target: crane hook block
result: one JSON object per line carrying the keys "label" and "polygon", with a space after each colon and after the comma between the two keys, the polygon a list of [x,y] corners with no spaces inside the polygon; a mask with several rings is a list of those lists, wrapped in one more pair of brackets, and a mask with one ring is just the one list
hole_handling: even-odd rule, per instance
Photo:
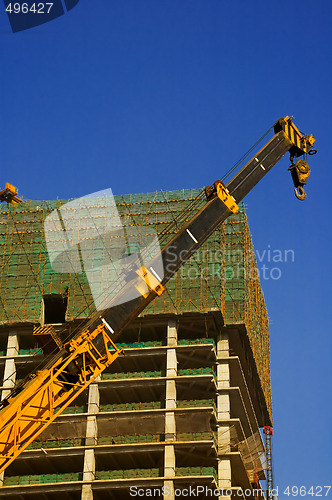
{"label": "crane hook block", "polygon": [[292,164],[289,168],[293,181],[295,189],[295,194],[298,199],[302,201],[306,199],[306,195],[305,191],[303,187],[307,182],[310,174],[310,170],[309,166],[306,161],[300,160],[295,163],[297,164]]}

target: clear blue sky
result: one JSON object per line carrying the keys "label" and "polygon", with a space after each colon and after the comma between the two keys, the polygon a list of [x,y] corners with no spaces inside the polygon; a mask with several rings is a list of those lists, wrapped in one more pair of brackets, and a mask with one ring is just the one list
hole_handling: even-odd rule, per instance
{"label": "clear blue sky", "polygon": [[[294,262],[276,263],[282,274],[279,280],[267,279],[262,281],[271,323],[271,350],[274,428],[273,444],[275,481],[281,492],[286,485],[326,485],[332,483],[331,434],[331,325],[330,321],[331,251],[330,201],[331,165],[328,154],[331,143],[331,2],[324,0],[315,2],[304,0],[269,2],[265,0],[227,2],[223,0],[80,0],[77,6],[65,15],[37,28],[13,34],[2,5],[0,14],[1,100],[0,135],[0,184],[10,181],[28,199],[73,198],[111,186],[115,194],[201,187],[221,176],[280,116],[293,115],[300,129],[316,137],[319,154],[312,158],[307,200],[299,203],[294,195],[286,156],[246,199],[247,212],[255,246],[260,253],[266,250],[294,250]],[[276,266],[266,258],[263,263],[269,268]]]}

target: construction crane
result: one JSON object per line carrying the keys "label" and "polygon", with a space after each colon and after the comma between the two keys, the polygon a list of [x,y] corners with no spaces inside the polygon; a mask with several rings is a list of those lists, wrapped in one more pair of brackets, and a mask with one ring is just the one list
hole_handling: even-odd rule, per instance
{"label": "construction crane", "polygon": [[11,183],[6,183],[4,189],[0,191],[0,202],[15,203],[19,203],[23,201],[22,199],[17,196],[18,192],[17,188],[10,184]]}
{"label": "construction crane", "polygon": [[[0,473],[48,426],[86,389],[93,380],[115,361],[123,351],[116,346],[115,341],[133,319],[137,317],[155,297],[162,294],[168,281],[185,262],[194,254],[216,229],[233,213],[239,210],[238,204],[284,155],[289,151],[291,159],[290,169],[294,183],[296,196],[300,199],[305,199],[304,185],[307,181],[310,170],[305,160],[297,158],[315,153],[312,148],[315,141],[313,135],[304,135],[297,129],[290,117],[278,119],[274,126],[274,135],[252,159],[248,161],[226,186],[219,180],[205,189],[206,203],[177,233],[164,247],[161,252],[164,274],[162,280],[156,276],[154,260],[146,268],[137,262],[137,266],[127,277],[126,284],[115,297],[115,305],[92,316],[87,325],[63,345],[50,325],[37,327],[34,333],[47,335],[57,352],[44,367],[19,384],[0,404]],[[146,291],[129,301],[125,299],[134,287],[139,290],[143,287]]]}

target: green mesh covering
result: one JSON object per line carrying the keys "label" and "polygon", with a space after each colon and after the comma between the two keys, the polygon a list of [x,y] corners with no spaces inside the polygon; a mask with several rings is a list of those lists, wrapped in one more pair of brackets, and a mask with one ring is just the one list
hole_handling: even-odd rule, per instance
{"label": "green mesh covering", "polygon": [[[269,410],[271,411],[268,320],[265,304],[257,272],[247,220],[242,202],[239,213],[229,217],[224,225],[215,231],[196,254],[184,265],[168,283],[167,292],[154,300],[141,315],[171,313],[180,314],[192,312],[204,313],[213,310],[220,310],[224,316],[226,324],[245,324]],[[29,323],[40,324],[43,320],[43,295],[69,293],[66,315],[66,321],[86,318],[95,312],[90,288],[85,273],[61,274],[53,271],[47,254],[43,226],[44,219],[50,212],[63,206],[68,200],[58,201],[41,201],[0,206],[0,259],[1,263],[0,286],[0,325]],[[119,213],[130,215],[130,224],[154,229],[165,243],[175,235],[176,228],[169,229],[169,225],[199,194],[201,190],[182,190],[164,192],[126,195],[115,197]],[[194,209],[190,209],[182,222],[184,225],[206,203],[202,199]]]}

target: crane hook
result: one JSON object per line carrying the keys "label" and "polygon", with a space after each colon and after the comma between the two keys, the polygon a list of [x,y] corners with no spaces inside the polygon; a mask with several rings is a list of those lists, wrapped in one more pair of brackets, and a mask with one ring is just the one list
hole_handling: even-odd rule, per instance
{"label": "crane hook", "polygon": [[302,186],[298,186],[298,187],[294,189],[295,193],[295,195],[298,199],[302,201],[306,199],[306,193]]}
{"label": "crane hook", "polygon": [[295,189],[295,195],[298,199],[302,201],[306,199],[306,193],[303,188],[303,185],[307,184],[307,182],[310,172],[309,166],[306,161],[302,160],[298,160],[294,165],[293,161],[293,157],[291,157],[292,164],[289,168],[293,181]]}

